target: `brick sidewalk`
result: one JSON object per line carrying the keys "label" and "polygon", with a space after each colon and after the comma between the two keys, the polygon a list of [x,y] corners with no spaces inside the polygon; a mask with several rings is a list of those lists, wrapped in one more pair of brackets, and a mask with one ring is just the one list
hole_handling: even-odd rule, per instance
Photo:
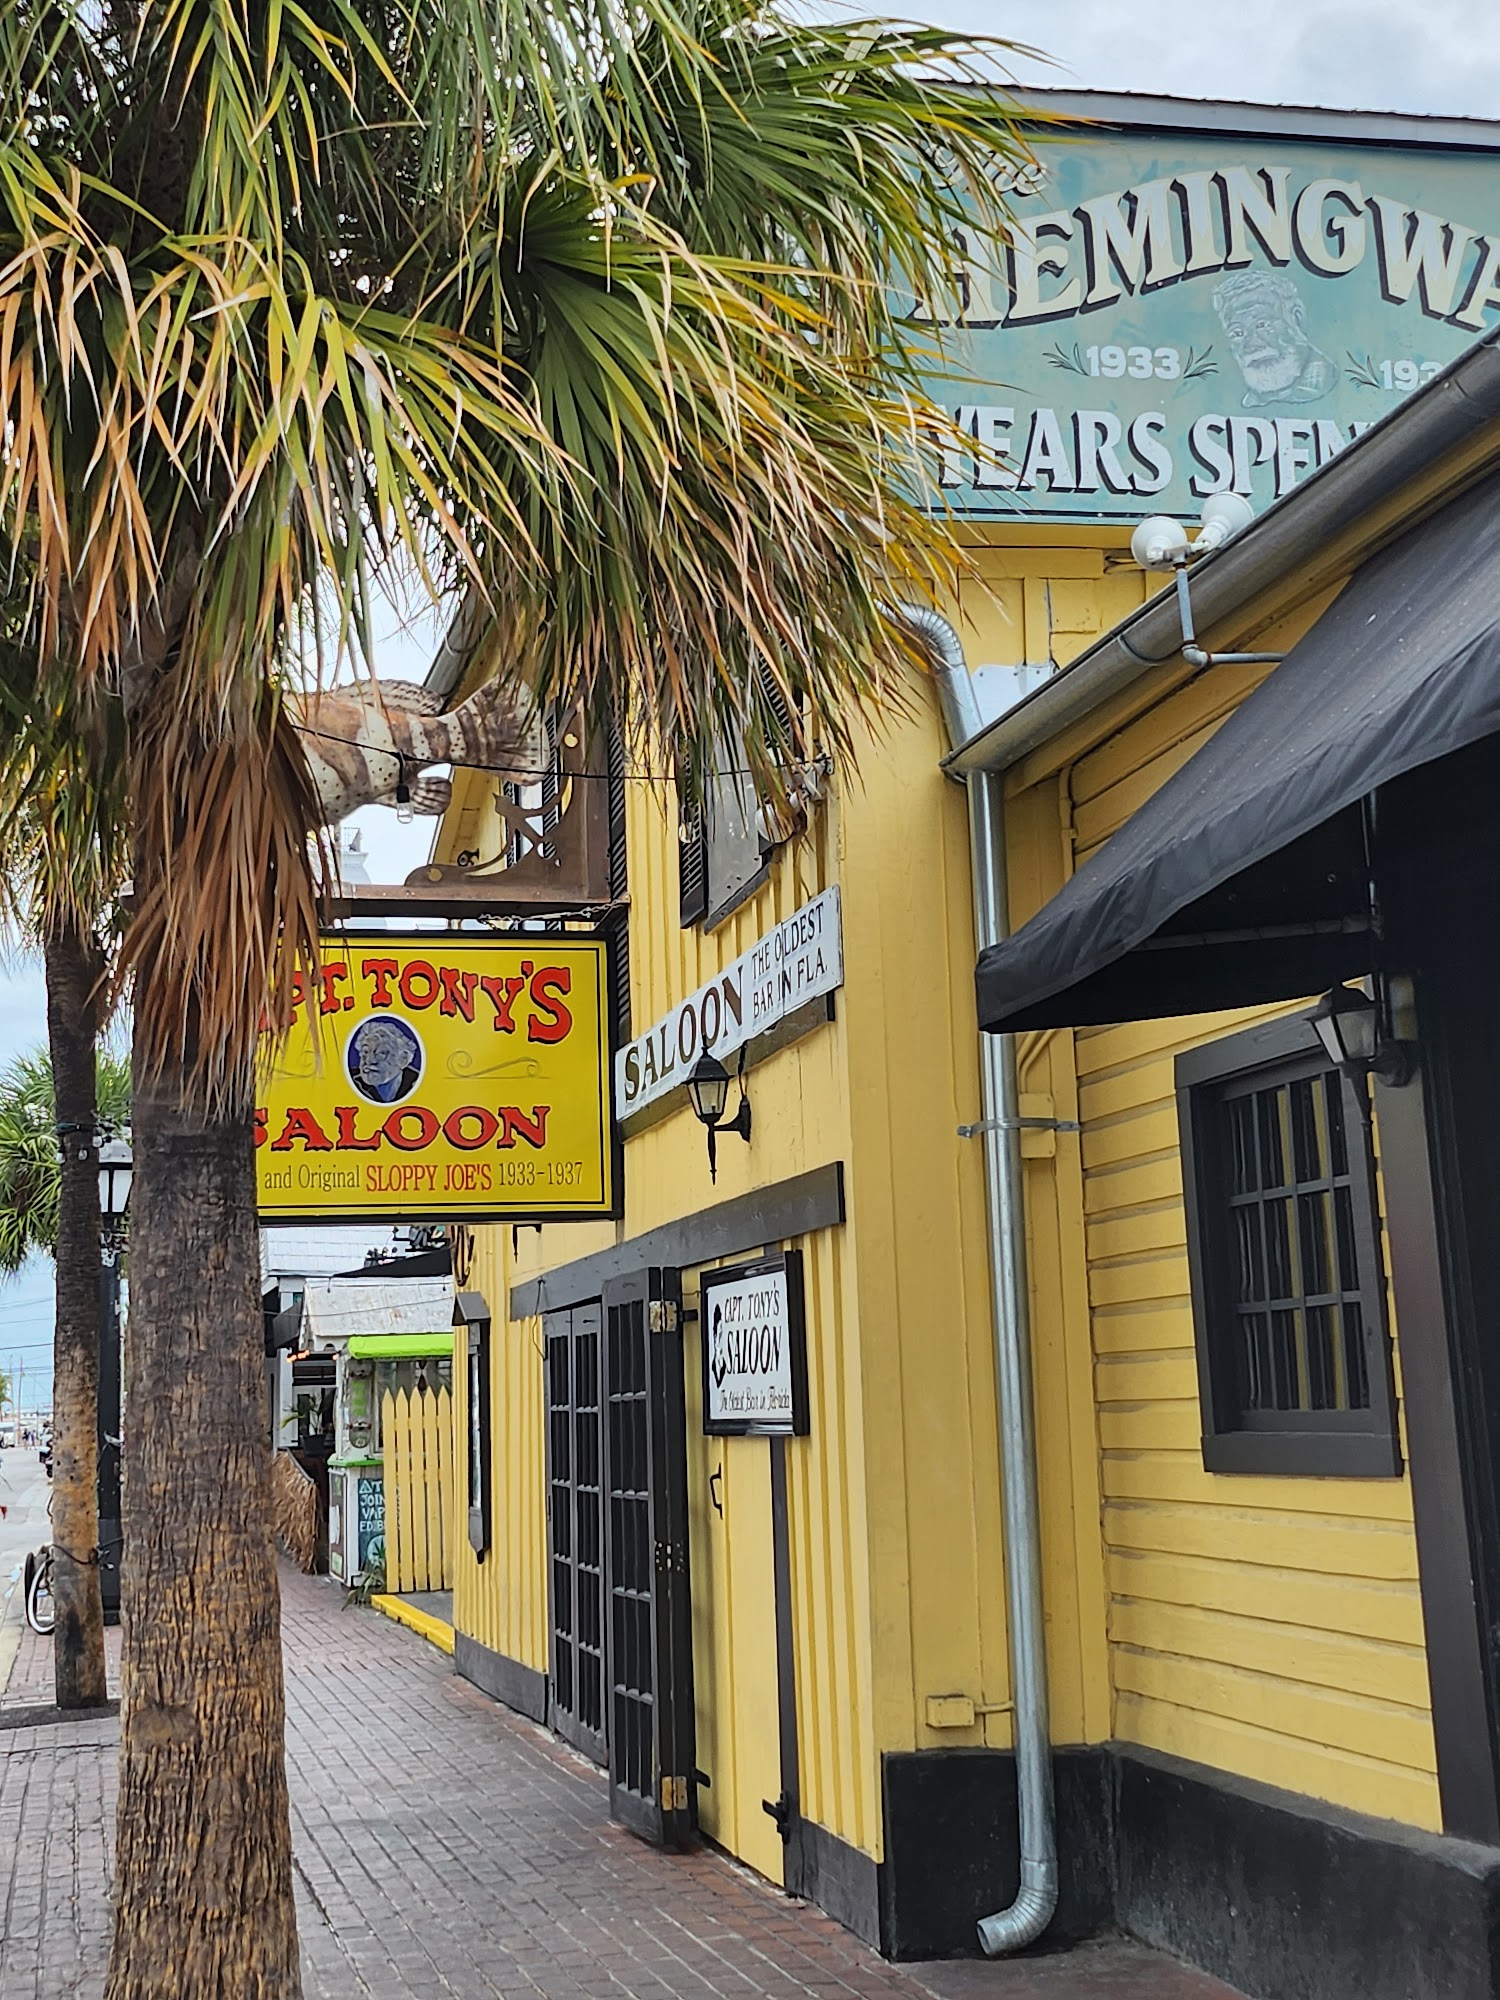
{"label": "brick sidewalk", "polygon": [[[707,1849],[685,1857],[662,1855],[608,1822],[606,1784],[593,1768],[456,1677],[446,1657],[371,1610],[345,1610],[333,1585],[283,1570],[289,1769],[307,2000],[314,2000],[733,2000],[1234,2000],[1223,1987],[1123,1943],[1020,1964],[889,1967],[816,1909],[797,1904]],[[5,1729],[0,1710],[0,1994],[11,2000],[98,2000],[107,1945],[117,1726],[112,1720]],[[46,1689],[46,1657],[32,1641],[20,1655],[4,1705]]]}

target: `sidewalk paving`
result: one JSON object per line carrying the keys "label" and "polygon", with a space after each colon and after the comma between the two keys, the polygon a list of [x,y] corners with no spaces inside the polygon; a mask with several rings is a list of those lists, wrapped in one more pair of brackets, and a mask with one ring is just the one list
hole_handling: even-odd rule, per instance
{"label": "sidewalk paving", "polygon": [[[335,1586],[282,1569],[288,1688],[288,1756],[306,2000],[838,2000],[1235,2000],[1226,1988],[1124,1941],[1017,1963],[890,1967],[817,1909],[793,1901],[711,1850],[665,1856],[609,1822],[606,1782],[592,1766],[455,1675],[447,1657],[370,1609],[344,1609]],[[5,1728],[5,1716],[50,1694],[46,1648],[27,1635],[0,1707],[0,1993],[10,2000],[98,2000],[106,1955],[118,1724],[113,1718]]]}

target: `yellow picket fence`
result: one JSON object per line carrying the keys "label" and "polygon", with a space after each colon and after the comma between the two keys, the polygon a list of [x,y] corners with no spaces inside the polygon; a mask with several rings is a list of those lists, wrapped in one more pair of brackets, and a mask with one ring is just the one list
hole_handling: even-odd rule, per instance
{"label": "yellow picket fence", "polygon": [[452,1588],[454,1519],[452,1399],[449,1389],[429,1387],[426,1391],[386,1390],[381,1405],[386,1534],[386,1587],[389,1592],[443,1590]]}

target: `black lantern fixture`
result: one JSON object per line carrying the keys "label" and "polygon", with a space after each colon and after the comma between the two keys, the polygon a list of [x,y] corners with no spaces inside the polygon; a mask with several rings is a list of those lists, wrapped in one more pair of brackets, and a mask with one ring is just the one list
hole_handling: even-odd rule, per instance
{"label": "black lantern fixture", "polygon": [[751,1109],[744,1087],[742,1054],[739,1074],[740,1094],[735,1116],[727,1122],[724,1118],[730,1079],[727,1069],[715,1056],[705,1050],[687,1079],[687,1089],[695,1115],[706,1128],[711,1181],[716,1181],[716,1137],[719,1132],[734,1132],[748,1143],[751,1136]]}
{"label": "black lantern fixture", "polygon": [[98,1170],[101,1219],[106,1234],[116,1234],[122,1227],[127,1214],[133,1176],[133,1159],[129,1143],[118,1137],[102,1141],[98,1149]]}
{"label": "black lantern fixture", "polygon": [[1323,996],[1308,1018],[1331,1061],[1343,1074],[1358,1082],[1370,1074],[1389,1085],[1398,1086],[1411,1080],[1411,1059],[1406,1046],[1383,1032],[1382,1010],[1374,999],[1357,989],[1339,985]]}

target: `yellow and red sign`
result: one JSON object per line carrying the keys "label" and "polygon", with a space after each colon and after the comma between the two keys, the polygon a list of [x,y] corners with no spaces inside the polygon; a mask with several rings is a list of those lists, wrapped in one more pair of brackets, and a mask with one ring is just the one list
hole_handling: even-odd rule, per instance
{"label": "yellow and red sign", "polygon": [[606,949],[602,940],[540,935],[492,939],[431,933],[323,937],[320,972],[297,990],[294,1024],[262,1067],[255,1122],[259,1207],[263,1222],[319,1219],[411,1221],[593,1218],[614,1213],[615,1166],[609,1108]]}

